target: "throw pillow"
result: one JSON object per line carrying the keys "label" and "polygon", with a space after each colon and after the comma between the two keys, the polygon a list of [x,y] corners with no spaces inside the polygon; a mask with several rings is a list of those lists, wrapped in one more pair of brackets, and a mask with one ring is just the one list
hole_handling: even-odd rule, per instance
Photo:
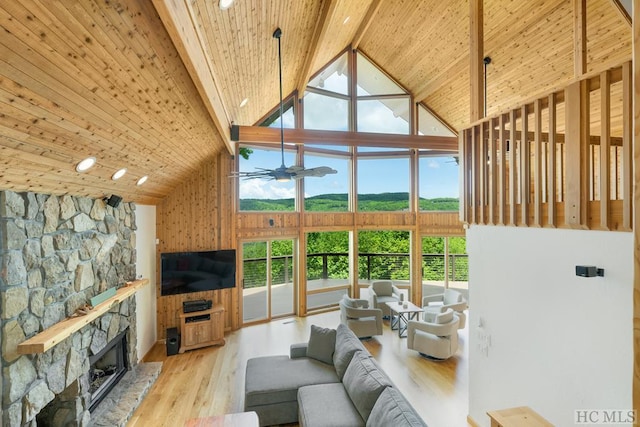
{"label": "throw pillow", "polygon": [[343,384],[351,400],[361,416],[366,422],[379,396],[386,387],[392,386],[392,382],[387,376],[376,364],[373,358],[360,351],[355,353],[343,377]]}
{"label": "throw pillow", "polygon": [[366,427],[380,427],[397,426],[426,427],[426,425],[415,410],[401,393],[393,387],[387,387],[380,395],[373,408],[366,423]]}
{"label": "throw pillow", "polygon": [[323,328],[315,325],[311,325],[311,329],[306,356],[328,364],[333,364],[333,356],[336,338],[336,333],[335,329]]}
{"label": "throw pillow", "polygon": [[335,351],[333,357],[333,364],[340,380],[342,380],[346,370],[351,361],[354,353],[358,351],[362,351],[368,354],[368,352],[362,343],[346,324],[341,323],[337,326],[336,333],[336,340]]}

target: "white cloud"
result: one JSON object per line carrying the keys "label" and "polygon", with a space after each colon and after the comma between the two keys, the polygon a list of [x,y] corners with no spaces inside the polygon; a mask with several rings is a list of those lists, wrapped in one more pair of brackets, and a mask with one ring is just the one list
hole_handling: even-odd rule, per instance
{"label": "white cloud", "polygon": [[260,199],[280,199],[293,198],[295,195],[295,184],[291,183],[283,184],[277,183],[274,181],[270,181],[258,179],[254,179],[250,180],[240,180],[240,199],[247,199],[251,198]]}
{"label": "white cloud", "polygon": [[440,164],[436,161],[434,160],[430,160],[428,164],[428,167],[434,169],[438,169],[440,168]]}

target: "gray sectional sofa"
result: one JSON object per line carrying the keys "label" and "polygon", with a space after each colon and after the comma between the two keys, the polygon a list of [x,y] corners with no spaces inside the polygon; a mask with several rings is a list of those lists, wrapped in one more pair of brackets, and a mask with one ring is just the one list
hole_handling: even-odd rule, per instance
{"label": "gray sectional sofa", "polygon": [[380,427],[427,426],[415,410],[393,384],[352,331],[342,323],[335,330],[312,326],[309,343],[291,345],[290,356],[268,356],[249,359],[247,363],[245,385],[245,411],[256,411],[262,426],[299,422],[301,427],[359,426]]}

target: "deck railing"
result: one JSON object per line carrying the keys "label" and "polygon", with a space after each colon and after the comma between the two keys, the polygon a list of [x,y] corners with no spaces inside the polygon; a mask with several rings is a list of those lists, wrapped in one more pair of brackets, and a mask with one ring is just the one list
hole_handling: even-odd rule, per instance
{"label": "deck railing", "polygon": [[505,112],[479,121],[460,133],[461,186],[462,196],[460,213],[462,222],[474,224],[620,230],[631,230],[632,185],[631,116],[632,106],[631,63],[627,62],[604,72],[588,76],[561,89]]}
{"label": "deck railing", "polygon": [[[403,253],[359,253],[359,278],[366,280],[384,279],[409,280],[410,274],[409,254]],[[307,255],[307,280],[348,279],[349,253],[316,253]],[[244,259],[244,288],[265,286],[267,258]],[[445,269],[444,254],[422,254],[422,266],[423,280],[445,281]],[[272,283],[289,283],[292,278],[292,271],[293,261],[291,255],[272,257]],[[468,281],[468,254],[449,254],[449,269],[447,279],[451,281]]]}

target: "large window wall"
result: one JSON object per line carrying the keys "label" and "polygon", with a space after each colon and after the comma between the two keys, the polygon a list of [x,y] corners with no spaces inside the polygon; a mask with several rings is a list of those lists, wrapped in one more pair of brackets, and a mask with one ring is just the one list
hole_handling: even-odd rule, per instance
{"label": "large window wall", "polygon": [[[457,210],[458,167],[453,154],[449,158],[432,150],[414,150],[421,160],[412,166],[410,147],[380,147],[322,145],[320,140],[317,144],[296,146],[287,141],[288,152],[285,157],[285,166],[301,164],[306,167],[329,166],[339,173],[321,178],[312,177],[286,183],[261,180],[239,180],[239,207],[241,211],[289,211],[297,209],[293,199],[299,186],[305,203],[298,203],[298,210],[336,212],[353,210],[367,212],[410,211],[416,206],[421,210]],[[362,54],[346,51],[311,79],[297,109],[294,97],[286,99],[283,125],[287,128],[295,127],[296,123],[309,130],[363,132],[380,134],[456,136],[422,104],[413,104],[410,94]],[[275,144],[269,148],[242,146],[238,170],[246,172],[261,168],[274,169],[282,164],[278,155],[279,145]],[[272,127],[280,125],[279,110],[274,108],[258,125]],[[411,187],[412,176],[419,176],[419,186]],[[352,69],[356,70],[354,77],[349,73]],[[303,117],[296,118],[300,111]]]}
{"label": "large window wall", "polygon": [[[420,237],[441,219],[422,220],[421,216],[433,213],[443,214],[450,233],[460,235],[464,233],[457,220],[457,153],[425,148],[414,148],[408,143],[394,144],[394,135],[418,142],[420,135],[454,137],[454,133],[425,107],[414,103],[409,93],[360,53],[347,51],[312,78],[300,99],[287,100],[283,123],[286,129],[297,126],[320,133],[358,132],[368,139],[323,142],[321,137],[317,142],[300,144],[285,139],[285,166],[298,165],[310,168],[329,166],[338,172],[321,178],[313,177],[281,183],[268,180],[238,180],[239,244],[254,243],[257,235],[264,237],[267,247],[281,235],[298,235],[300,244],[293,244],[293,255],[283,255],[282,261],[294,262],[290,293],[284,294],[286,307],[293,300],[299,303],[293,307],[297,315],[335,308],[343,294],[367,298],[367,285],[375,279],[391,279],[416,303],[421,298],[425,271]],[[238,165],[240,171],[251,171],[257,168],[274,169],[281,165],[280,144],[240,145]],[[272,317],[274,308],[279,306],[277,292],[289,288],[289,282],[281,283],[271,274],[265,294],[266,317]],[[257,124],[272,127],[280,125],[279,110],[275,109]],[[272,250],[265,258],[265,269],[276,268],[280,259]],[[385,135],[385,144],[371,142],[370,134]],[[255,321],[261,317],[251,316],[246,322]],[[248,290],[249,296],[260,292]],[[246,262],[260,263],[254,259]]]}

